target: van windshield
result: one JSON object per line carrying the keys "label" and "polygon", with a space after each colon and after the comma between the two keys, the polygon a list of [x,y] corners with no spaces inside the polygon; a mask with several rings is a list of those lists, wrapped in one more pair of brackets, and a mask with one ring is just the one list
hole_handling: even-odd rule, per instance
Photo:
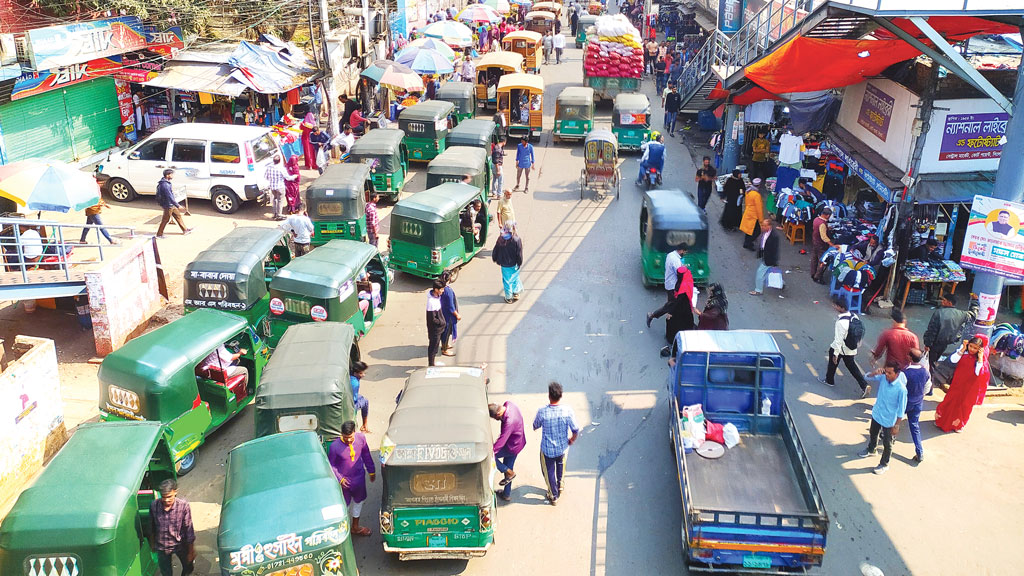
{"label": "van windshield", "polygon": [[255,162],[260,162],[271,157],[277,151],[277,147],[269,133],[268,133],[250,142],[254,155]]}

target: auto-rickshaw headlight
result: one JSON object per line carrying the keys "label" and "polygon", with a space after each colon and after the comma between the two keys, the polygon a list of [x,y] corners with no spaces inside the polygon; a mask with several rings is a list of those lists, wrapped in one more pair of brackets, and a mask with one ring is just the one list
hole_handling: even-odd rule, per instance
{"label": "auto-rickshaw headlight", "polygon": [[384,534],[391,534],[393,531],[392,516],[390,512],[386,511],[382,511],[380,514],[380,522],[381,532]]}
{"label": "auto-rickshaw headlight", "polygon": [[479,526],[481,531],[486,531],[491,529],[492,522],[491,515],[491,510],[490,506],[481,506],[479,512]]}

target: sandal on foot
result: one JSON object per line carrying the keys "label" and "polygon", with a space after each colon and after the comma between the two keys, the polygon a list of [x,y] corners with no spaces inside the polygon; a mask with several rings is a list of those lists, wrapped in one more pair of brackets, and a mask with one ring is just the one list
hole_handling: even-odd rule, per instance
{"label": "sandal on foot", "polygon": [[499,482],[499,486],[504,486],[511,482],[516,476],[515,472],[511,476],[507,476],[500,481]]}

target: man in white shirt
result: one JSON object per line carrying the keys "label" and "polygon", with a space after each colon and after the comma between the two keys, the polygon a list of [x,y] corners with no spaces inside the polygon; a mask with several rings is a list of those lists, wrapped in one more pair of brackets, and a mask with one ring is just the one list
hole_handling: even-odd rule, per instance
{"label": "man in white shirt", "polygon": [[338,134],[331,142],[331,147],[337,147],[341,146],[345,147],[341,151],[342,156],[350,152],[355,140],[355,136],[350,125],[346,124],[342,133]]}
{"label": "man in white shirt", "polygon": [[565,47],[565,38],[563,34],[558,33],[553,35],[553,46],[555,54],[556,60],[556,64],[560,64],[561,56]]}
{"label": "man in white shirt", "polygon": [[294,246],[295,257],[298,257],[308,253],[310,249],[311,237],[314,231],[314,227],[308,215],[308,210],[303,210],[301,214],[295,214],[289,215],[285,221],[281,224],[281,228],[291,233]]}
{"label": "man in white shirt", "polygon": [[667,300],[665,304],[655,311],[647,314],[647,326],[650,327],[652,320],[660,317],[666,314],[672,309],[675,299],[675,295],[678,279],[678,269],[684,265],[682,259],[686,255],[688,248],[686,244],[682,244],[674,250],[667,253],[665,259],[665,266],[664,285],[667,295]]}
{"label": "man in white shirt", "polygon": [[218,369],[223,370],[226,376],[226,380],[238,374],[244,374],[245,378],[243,382],[247,383],[249,374],[248,369],[244,366],[239,365],[239,359],[248,352],[246,349],[239,349],[238,353],[233,353],[228,349],[226,344],[221,344],[200,363],[200,372],[209,369]]}
{"label": "man in white shirt", "polygon": [[835,374],[840,360],[844,363],[848,372],[858,383],[862,391],[861,398],[865,398],[870,393],[870,386],[867,382],[862,371],[855,361],[857,347],[848,348],[848,336],[851,322],[856,316],[848,310],[846,302],[839,298],[834,298],[832,304],[838,316],[834,326],[834,339],[829,348],[829,359],[825,377],[818,380],[831,387],[835,386]]}
{"label": "man in white shirt", "polygon": [[41,237],[39,233],[36,229],[22,226],[19,231],[20,235],[20,249],[24,262],[35,262],[39,260],[43,253],[43,245]]}

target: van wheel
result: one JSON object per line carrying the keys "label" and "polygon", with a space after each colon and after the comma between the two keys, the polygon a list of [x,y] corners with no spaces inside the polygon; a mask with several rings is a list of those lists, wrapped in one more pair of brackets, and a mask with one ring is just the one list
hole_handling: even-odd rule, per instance
{"label": "van wheel", "polygon": [[109,182],[108,189],[109,193],[116,201],[123,202],[129,202],[134,200],[137,198],[137,194],[131,184],[121,178],[114,178]]}
{"label": "van wheel", "polygon": [[212,201],[215,210],[223,214],[230,214],[236,212],[239,208],[241,204],[241,200],[231,189],[224,187],[217,187],[213,189]]}
{"label": "van wheel", "polygon": [[194,450],[177,462],[177,472],[178,476],[182,476],[186,475],[193,470],[196,464],[197,456],[197,450]]}

